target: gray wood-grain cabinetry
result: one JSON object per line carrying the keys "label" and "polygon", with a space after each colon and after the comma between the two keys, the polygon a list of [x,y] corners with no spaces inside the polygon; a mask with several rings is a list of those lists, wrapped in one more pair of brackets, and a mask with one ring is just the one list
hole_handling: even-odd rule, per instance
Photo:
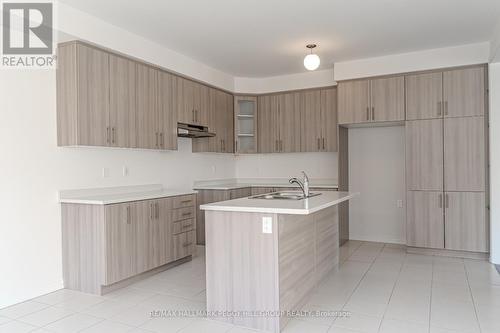
{"label": "gray wood-grain cabinetry", "polygon": [[[195,241],[195,211],[196,199],[194,195],[183,196],[106,205],[62,204],[63,279],[65,288],[91,293],[101,294],[108,288],[136,276],[189,256],[193,254]],[[174,213],[179,209],[193,211],[186,219]],[[182,208],[175,208],[178,200],[189,201]],[[176,223],[184,223],[178,230]]]}
{"label": "gray wood-grain cabinetry", "polygon": [[251,187],[242,188],[229,190],[198,190],[197,197],[197,228],[196,226],[197,232],[197,244],[205,245],[205,212],[199,209],[200,205],[222,201],[230,200],[249,196],[253,194]]}
{"label": "gray wood-grain cabinetry", "polygon": [[444,217],[444,194],[440,191],[407,191],[407,219],[406,223],[407,233],[407,245],[415,247],[423,247],[439,249],[444,249],[444,238],[445,234]]}
{"label": "gray wood-grain cabinetry", "polygon": [[489,228],[485,214],[486,212],[485,192],[445,192],[445,249],[465,251],[484,252],[489,252]]}
{"label": "gray wood-grain cabinetry", "polygon": [[408,190],[443,190],[443,119],[432,119],[428,120],[406,121],[406,181]]}
{"label": "gray wood-grain cabinetry", "polygon": [[404,103],[405,99],[404,84],[404,76],[396,76],[394,77],[388,77],[340,82],[338,86],[339,101],[338,108],[338,123],[346,125],[373,122],[388,122],[401,121],[405,120],[405,108]]}

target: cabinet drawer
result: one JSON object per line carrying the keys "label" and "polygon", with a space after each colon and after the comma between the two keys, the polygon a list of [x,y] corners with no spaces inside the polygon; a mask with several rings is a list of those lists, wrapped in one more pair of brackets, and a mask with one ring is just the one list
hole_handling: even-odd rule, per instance
{"label": "cabinet drawer", "polygon": [[175,235],[180,233],[190,231],[194,229],[195,228],[195,224],[194,219],[187,219],[189,220],[185,220],[173,223],[173,229],[172,233]]}
{"label": "cabinet drawer", "polygon": [[179,208],[195,206],[195,200],[196,202],[195,195],[188,195],[184,196],[174,197],[172,200],[173,207],[174,209]]}
{"label": "cabinet drawer", "polygon": [[185,207],[187,208],[182,208],[174,209],[171,211],[172,217],[172,221],[176,221],[194,218],[195,216],[196,211],[195,207]]}
{"label": "cabinet drawer", "polygon": [[189,231],[187,232],[181,233],[173,236],[174,244],[174,259],[176,260],[194,254],[195,238],[195,231]]}

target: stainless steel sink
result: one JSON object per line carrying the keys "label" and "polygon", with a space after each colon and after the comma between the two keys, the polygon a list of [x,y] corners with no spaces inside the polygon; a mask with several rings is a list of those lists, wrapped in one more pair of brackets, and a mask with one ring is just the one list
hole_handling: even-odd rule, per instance
{"label": "stainless steel sink", "polygon": [[[306,198],[303,194],[302,192],[287,191],[285,192],[276,192],[259,195],[257,195],[249,197],[251,199],[269,199],[267,200],[273,199],[294,200],[301,200]],[[320,195],[322,193],[309,193],[309,194],[308,198]]]}

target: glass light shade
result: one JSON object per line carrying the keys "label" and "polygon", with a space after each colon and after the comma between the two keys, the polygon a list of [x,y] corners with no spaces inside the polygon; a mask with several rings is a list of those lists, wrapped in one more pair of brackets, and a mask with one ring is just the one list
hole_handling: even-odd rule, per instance
{"label": "glass light shade", "polygon": [[315,70],[319,67],[320,63],[320,59],[318,55],[314,54],[309,54],[305,56],[304,61],[304,65],[306,69],[311,71]]}

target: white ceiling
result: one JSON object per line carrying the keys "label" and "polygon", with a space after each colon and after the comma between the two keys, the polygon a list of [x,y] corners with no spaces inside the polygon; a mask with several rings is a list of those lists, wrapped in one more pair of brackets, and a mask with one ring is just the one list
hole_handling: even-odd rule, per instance
{"label": "white ceiling", "polygon": [[252,77],[263,77],[304,72],[302,61],[306,51],[305,45],[312,42],[317,43],[322,63],[320,69],[331,68],[334,62],[441,47],[488,41],[500,16],[500,0],[267,0],[60,0],[65,3],[146,38],[157,42],[171,49],[235,76]]}

